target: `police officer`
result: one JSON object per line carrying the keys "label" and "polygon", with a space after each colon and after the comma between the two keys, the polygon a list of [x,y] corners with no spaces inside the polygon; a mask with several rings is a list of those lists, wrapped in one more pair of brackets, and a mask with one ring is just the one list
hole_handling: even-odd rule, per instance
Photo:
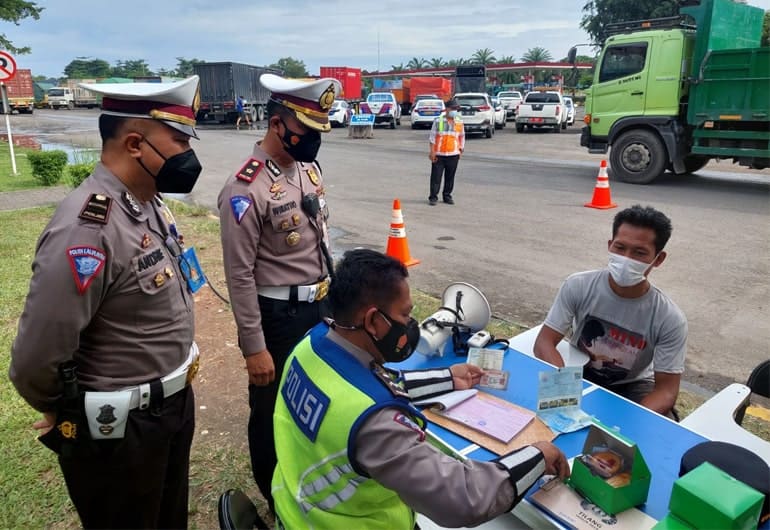
{"label": "police officer", "polygon": [[[194,343],[193,301],[185,279],[191,277],[190,266],[179,262],[189,255],[182,246],[180,231],[158,192],[189,193],[202,169],[189,142],[194,132],[199,78],[166,84],[144,83],[83,85],[86,89],[103,94],[103,112],[98,120],[102,144],[101,160],[90,177],[63,200],[38,241],[29,291],[11,354],[10,377],[21,396],[44,416],[34,426],[43,433],[40,440],[56,450],[70,496],[85,528],[186,528],[187,522],[189,453],[194,430],[194,399],[190,382],[197,368],[197,348]],[[74,416],[63,416],[60,397],[64,388],[70,397],[75,383],[78,402]],[[57,374],[58,366],[75,364],[77,383],[70,376],[66,386]]]}
{"label": "police officer", "polygon": [[401,361],[410,355],[419,341],[419,324],[410,316],[412,305],[405,266],[396,260],[369,249],[350,250],[339,264],[329,293],[334,320],[316,325],[291,354],[287,362],[275,411],[275,436],[278,460],[273,482],[276,514],[284,528],[352,528],[413,530],[416,510],[443,526],[472,527],[511,509],[544,472],[566,478],[570,471],[563,453],[549,442],[538,442],[488,462],[454,460],[426,441],[425,418],[410,404],[409,397],[427,397],[456,389],[465,389],[480,381],[481,370],[463,363],[444,369],[398,373],[384,368],[382,363]]}
{"label": "police officer", "polygon": [[311,82],[288,80],[272,74],[262,74],[259,82],[272,92],[267,106],[268,128],[263,139],[256,143],[250,156],[233,176],[227,179],[218,199],[225,272],[232,306],[237,325],[240,349],[245,358],[248,373],[250,414],[248,432],[252,470],[257,484],[272,510],[271,479],[276,462],[272,419],[277,387],[287,355],[305,333],[328,313],[326,297],[330,281],[331,262],[326,222],[328,215],[321,169],[315,159],[321,143],[321,132],[330,131],[328,112],[341,86],[337,80],[327,78]]}

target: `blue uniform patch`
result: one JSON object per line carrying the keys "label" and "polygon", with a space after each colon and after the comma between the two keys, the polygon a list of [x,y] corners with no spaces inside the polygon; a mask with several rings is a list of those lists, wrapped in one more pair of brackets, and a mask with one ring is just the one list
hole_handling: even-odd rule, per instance
{"label": "blue uniform patch", "polygon": [[84,246],[82,247],[72,247],[67,249],[67,254],[79,294],[83,294],[103,267],[106,260],[106,253],[102,250],[97,248]]}
{"label": "blue uniform patch", "polygon": [[252,204],[252,200],[247,197],[238,195],[231,197],[230,202],[233,214],[238,224],[239,224]]}
{"label": "blue uniform patch", "polygon": [[283,385],[281,389],[281,394],[295,422],[300,429],[310,440],[314,442],[318,434],[323,419],[329,407],[330,400],[310,379],[294,357],[291,362]]}

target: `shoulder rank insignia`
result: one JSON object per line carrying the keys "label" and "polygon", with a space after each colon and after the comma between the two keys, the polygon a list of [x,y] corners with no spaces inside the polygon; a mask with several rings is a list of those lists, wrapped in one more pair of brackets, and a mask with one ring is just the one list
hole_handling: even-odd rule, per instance
{"label": "shoulder rank insignia", "polygon": [[236,175],[237,178],[250,183],[254,181],[259,173],[263,165],[260,161],[252,158],[244,165]]}
{"label": "shoulder rank insignia", "polygon": [[238,195],[230,198],[230,202],[232,211],[235,219],[238,224],[240,224],[243,218],[252,204],[252,200],[245,196]]}
{"label": "shoulder rank insignia", "polygon": [[265,163],[267,167],[274,176],[277,177],[281,175],[281,170],[278,166],[273,160],[269,159],[265,161]]}
{"label": "shoulder rank insignia", "polygon": [[106,260],[106,254],[103,250],[96,248],[87,246],[69,247],[66,252],[73,274],[78,292],[82,295],[87,289],[93,280],[103,267]]}
{"label": "shoulder rank insignia", "polygon": [[309,178],[313,184],[313,185],[318,186],[320,183],[320,179],[317,173],[314,168],[311,167],[306,170]]}
{"label": "shoulder rank insignia", "polygon": [[399,373],[375,364],[372,367],[372,372],[380,382],[384,384],[392,394],[398,397],[409,397],[408,393],[404,387],[403,382],[399,380]]}
{"label": "shoulder rank insignia", "polygon": [[130,213],[136,217],[138,217],[142,214],[142,210],[134,197],[128,191],[124,191],[121,196],[123,201],[129,209]]}
{"label": "shoulder rank insignia", "polygon": [[106,195],[98,194],[92,194],[85,204],[78,217],[85,220],[92,221],[103,224],[107,224],[112,203],[112,199]]}

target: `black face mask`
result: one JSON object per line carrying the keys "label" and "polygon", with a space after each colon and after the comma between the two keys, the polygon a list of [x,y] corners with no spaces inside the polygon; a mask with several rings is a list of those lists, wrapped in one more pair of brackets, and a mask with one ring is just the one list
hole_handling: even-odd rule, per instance
{"label": "black face mask", "polygon": [[156,181],[156,187],[159,192],[166,193],[187,193],[191,192],[202,170],[202,167],[194,151],[191,149],[167,158],[152,144],[146,138],[142,138],[164,161],[157,175],[153,175],[147,168],[140,159],[137,159],[140,164]]}
{"label": "black face mask", "polygon": [[314,162],[321,145],[321,136],[319,132],[314,130],[310,130],[304,134],[300,135],[292,131],[281,118],[280,120],[284,127],[285,131],[281,139],[285,152],[296,161],[301,162]]}
{"label": "black face mask", "polygon": [[420,330],[418,322],[414,318],[410,318],[406,325],[394,320],[381,310],[377,310],[389,323],[391,327],[384,337],[378,340],[372,335],[367,332],[386,362],[399,362],[408,358],[415,350],[419,341],[420,335]]}

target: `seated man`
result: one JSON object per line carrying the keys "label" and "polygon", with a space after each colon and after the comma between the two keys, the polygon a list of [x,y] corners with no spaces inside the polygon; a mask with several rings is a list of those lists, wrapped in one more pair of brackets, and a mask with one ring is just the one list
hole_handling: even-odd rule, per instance
{"label": "seated man", "polygon": [[571,344],[587,354],[591,359],[584,369],[585,378],[661,414],[672,416],[684,367],[687,332],[687,321],[680,308],[647,279],[652,269],[661,265],[667,256],[663,250],[673,230],[669,218],[653,208],[636,205],[617,213],[613,223],[612,239],[608,242],[609,262],[608,268],[572,274],[563,283],[535,341],[534,352],[537,357],[557,366],[564,364],[555,346],[572,328]]}
{"label": "seated man", "polygon": [[465,389],[479,382],[482,370],[463,363],[450,368],[398,373],[383,367],[383,363],[403,360],[411,354],[419,339],[419,325],[410,316],[412,306],[406,268],[398,261],[372,250],[361,249],[348,252],[337,268],[329,293],[334,320],[316,325],[295,348],[287,360],[274,415],[274,432],[278,461],[272,486],[276,514],[283,528],[355,528],[412,530],[415,526],[415,510],[444,526],[475,526],[511,509],[544,472],[566,478],[570,470],[563,453],[549,442],[538,442],[489,462],[456,460],[426,442],[425,417],[409,403],[410,396],[422,398],[456,389]]}

